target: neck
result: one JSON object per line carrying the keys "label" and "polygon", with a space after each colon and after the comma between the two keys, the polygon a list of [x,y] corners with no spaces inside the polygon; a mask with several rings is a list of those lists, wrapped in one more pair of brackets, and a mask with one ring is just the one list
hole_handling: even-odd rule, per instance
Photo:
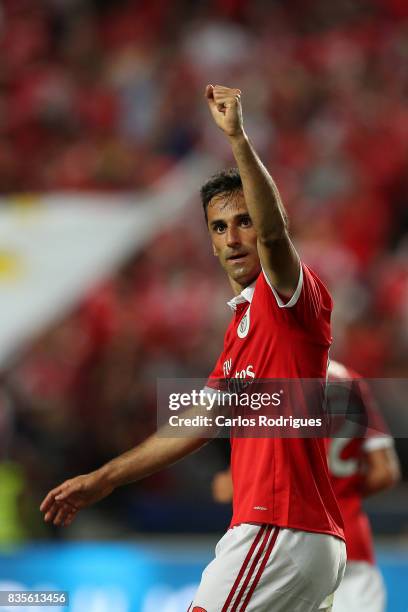
{"label": "neck", "polygon": [[256,276],[247,282],[243,284],[239,283],[230,277],[229,276],[229,281],[231,285],[234,295],[235,296],[239,295],[243,290],[244,289],[252,284],[257,278],[259,274],[256,275]]}

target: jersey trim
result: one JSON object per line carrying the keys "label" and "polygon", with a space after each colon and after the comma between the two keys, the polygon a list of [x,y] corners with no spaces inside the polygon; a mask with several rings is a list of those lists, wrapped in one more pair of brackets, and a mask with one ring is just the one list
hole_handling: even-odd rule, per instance
{"label": "jersey trim", "polygon": [[388,436],[374,436],[365,439],[362,446],[365,451],[369,452],[381,449],[390,448],[394,448],[394,441],[392,437]]}
{"label": "jersey trim", "polygon": [[265,270],[261,268],[267,283],[271,289],[275,298],[279,308],[289,308],[295,306],[300,296],[303,284],[303,267],[300,261],[300,269],[298,282],[295,291],[291,297],[288,302],[284,303],[269,279]]}

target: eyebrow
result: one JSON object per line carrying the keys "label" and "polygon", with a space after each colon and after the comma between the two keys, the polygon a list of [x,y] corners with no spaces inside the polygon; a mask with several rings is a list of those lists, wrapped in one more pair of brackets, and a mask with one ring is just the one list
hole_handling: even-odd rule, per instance
{"label": "eyebrow", "polygon": [[[239,221],[250,216],[248,212],[244,212],[246,213],[239,213],[235,215],[234,215],[233,219]],[[214,227],[219,224],[227,224],[226,220],[221,218],[220,219],[216,219],[212,221],[211,220],[210,227]]]}

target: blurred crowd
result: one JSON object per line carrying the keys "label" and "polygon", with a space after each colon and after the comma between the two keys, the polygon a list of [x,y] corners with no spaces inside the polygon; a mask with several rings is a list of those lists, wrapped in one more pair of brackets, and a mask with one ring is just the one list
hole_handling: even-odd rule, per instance
{"label": "blurred crowd", "polygon": [[[408,4],[403,0],[338,0],[333,4],[322,0],[263,1],[239,0],[185,1],[149,0],[2,0],[0,8],[0,192],[79,190],[143,190],[186,156],[198,150],[218,155],[220,167],[231,164],[229,147],[211,123],[202,94],[207,81],[241,88],[247,131],[277,183],[290,216],[292,234],[304,261],[323,277],[335,299],[333,356],[369,377],[407,377],[408,367]],[[180,221],[165,230],[101,287],[94,288],[75,312],[38,339],[8,375],[4,403],[18,407],[5,421],[16,431],[19,460],[26,466],[28,482],[34,483],[34,498],[61,477],[90,469],[143,439],[156,425],[156,377],[206,377],[219,350],[228,313],[223,306],[229,290],[210,255],[204,227],[191,222],[188,210]],[[154,478],[124,494],[128,503],[143,494],[183,495],[183,485],[205,500],[212,471],[224,461],[223,452],[208,452],[204,467],[197,459]]]}

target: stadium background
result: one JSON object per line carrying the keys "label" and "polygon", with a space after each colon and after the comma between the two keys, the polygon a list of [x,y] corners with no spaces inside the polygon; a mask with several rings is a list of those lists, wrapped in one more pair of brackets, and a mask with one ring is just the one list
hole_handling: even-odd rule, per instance
{"label": "stadium background", "polygon": [[[122,612],[182,611],[219,536],[227,526],[230,509],[211,502],[211,479],[227,462],[226,446],[216,442],[169,470],[121,490],[95,508],[84,511],[67,531],[44,525],[37,507],[45,492],[66,477],[92,469],[145,438],[156,426],[156,377],[205,377],[217,356],[229,314],[225,304],[230,292],[210,249],[198,196],[199,186],[212,171],[232,163],[228,147],[210,120],[203,95],[207,81],[241,87],[247,131],[277,182],[290,215],[292,232],[302,258],[322,276],[335,297],[333,356],[368,377],[407,377],[408,371],[408,70],[408,6],[405,0],[308,0],[274,1],[226,0],[169,2],[165,0],[2,0],[0,7],[0,367],[0,585],[70,589],[73,612],[114,610]],[[389,590],[389,612],[405,612],[408,608],[404,577],[408,569],[407,508],[408,447],[404,439],[396,440],[404,477],[397,489],[368,501],[379,559]]]}

